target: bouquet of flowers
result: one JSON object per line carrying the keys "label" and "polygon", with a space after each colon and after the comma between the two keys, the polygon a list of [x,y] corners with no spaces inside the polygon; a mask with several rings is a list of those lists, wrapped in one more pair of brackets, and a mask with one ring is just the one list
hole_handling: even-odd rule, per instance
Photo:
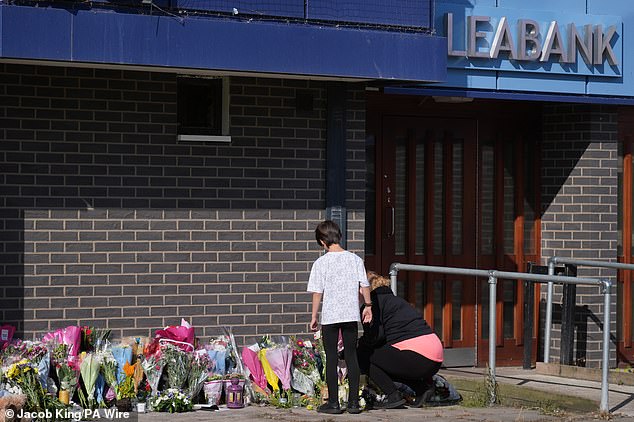
{"label": "bouquet of flowers", "polygon": [[85,408],[94,408],[96,404],[95,396],[96,382],[100,372],[101,364],[99,357],[92,353],[88,353],[81,362],[80,368],[81,378],[87,394]]}
{"label": "bouquet of flowers", "polygon": [[168,381],[170,388],[175,389],[179,389],[183,387],[188,377],[191,362],[190,355],[182,350],[178,347],[168,343],[162,346],[162,357],[167,367]]}
{"label": "bouquet of flowers", "polygon": [[317,362],[316,358],[319,353],[313,345],[311,341],[307,340],[295,339],[293,343],[292,353],[293,355],[293,366],[303,373],[311,378],[315,382],[319,381],[320,377],[317,367]]}
{"label": "bouquet of flowers", "polygon": [[150,403],[152,410],[159,412],[177,413],[191,411],[193,408],[193,403],[189,396],[177,389],[173,388],[168,389],[159,393],[151,398]]}
{"label": "bouquet of flowers", "polygon": [[43,338],[43,342],[47,343],[51,342],[57,344],[63,344],[67,345],[67,353],[69,357],[76,357],[79,353],[81,334],[81,328],[77,326],[69,326],[63,329],[59,329],[53,332],[47,333]]}
{"label": "bouquet of flowers", "polygon": [[142,360],[141,364],[148,383],[154,396],[158,393],[158,386],[164,367],[164,362],[161,358],[156,355],[151,355],[150,357],[146,357]]}
{"label": "bouquet of flowers", "polygon": [[203,384],[208,377],[212,363],[206,350],[202,349],[195,353],[192,360],[187,380],[187,386],[186,390],[189,396],[193,399],[200,393]]}
{"label": "bouquet of flowers", "polygon": [[266,357],[273,371],[280,381],[284,390],[288,391],[291,387],[291,374],[292,352],[288,345],[277,345],[279,346],[267,349],[266,353]]}
{"label": "bouquet of flowers", "polygon": [[115,391],[119,383],[117,375],[117,362],[109,351],[103,353],[101,361],[101,373],[105,382],[108,386]]}
{"label": "bouquet of flowers", "polygon": [[126,362],[123,368],[124,373],[125,377],[115,388],[116,396],[117,400],[134,398],[136,396],[134,386],[134,366]]}
{"label": "bouquet of flowers", "polygon": [[315,388],[315,384],[321,380],[317,366],[317,362],[316,357],[318,353],[309,340],[293,339],[292,354],[292,374],[291,385],[294,389],[310,396],[314,394]]}
{"label": "bouquet of flowers", "polygon": [[56,343],[53,340],[52,362],[54,366],[59,384],[59,394],[60,400],[67,405],[72,398],[79,382],[79,366],[76,362],[76,357],[69,354],[71,346],[65,343]]}
{"label": "bouquet of flowers", "polygon": [[25,410],[31,412],[40,412],[49,409],[54,410],[64,408],[64,405],[52,396],[46,393],[39,382],[37,368],[32,365],[27,359],[23,359],[18,362],[12,364],[8,369],[5,375],[8,383],[13,389],[21,391],[27,398],[25,406]]}
{"label": "bouquet of flowers", "polygon": [[[60,400],[65,403],[72,398],[77,387],[79,378],[79,370],[73,361],[57,361],[55,364],[56,371],[59,382],[60,394]],[[68,397],[64,395],[68,393]]]}
{"label": "bouquet of flowers", "polygon": [[137,390],[137,394],[136,397],[138,401],[142,403],[146,401],[150,396],[152,392],[152,388],[147,380],[146,381],[139,385]]}
{"label": "bouquet of flowers", "polygon": [[17,340],[11,343],[8,343],[3,353],[6,358],[3,358],[0,354],[0,366],[3,365],[3,360],[6,360],[4,366],[6,366],[21,359],[25,359],[31,363],[38,370],[39,380],[45,390],[47,389],[47,383],[50,366],[50,356],[47,346],[39,342]]}

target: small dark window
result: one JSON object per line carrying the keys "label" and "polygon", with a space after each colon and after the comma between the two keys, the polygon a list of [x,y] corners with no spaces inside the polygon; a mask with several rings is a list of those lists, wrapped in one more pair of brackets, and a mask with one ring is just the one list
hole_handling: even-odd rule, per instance
{"label": "small dark window", "polygon": [[219,78],[215,79],[189,78],[179,78],[177,83],[178,125],[178,133],[181,135],[222,135],[223,97],[223,80]]}

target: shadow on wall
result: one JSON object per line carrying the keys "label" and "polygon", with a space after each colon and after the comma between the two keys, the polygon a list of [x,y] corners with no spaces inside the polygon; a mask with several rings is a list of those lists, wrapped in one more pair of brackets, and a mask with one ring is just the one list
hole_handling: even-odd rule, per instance
{"label": "shadow on wall", "polygon": [[566,195],[565,187],[578,164],[591,142],[588,138],[591,126],[593,105],[567,104],[558,104],[556,105],[544,105],[542,113],[542,162],[541,167],[542,177],[541,203],[542,205],[541,216],[545,215],[560,194]]}
{"label": "shadow on wall", "polygon": [[[573,366],[586,367],[588,360],[588,342],[589,324],[596,325],[599,337],[602,339],[603,322],[587,305],[580,306],[576,305],[574,313],[574,335],[570,336],[573,343],[568,360]],[[558,328],[562,326],[562,308],[561,304],[554,303],[552,310],[552,318],[553,328]],[[537,361],[543,361],[544,351],[544,323],[539,323],[539,339]],[[540,302],[540,320],[545,321],[546,301],[542,299]],[[562,363],[561,350],[561,342],[557,351],[551,348],[551,357],[556,356]],[[616,347],[617,339],[615,334],[611,332],[610,337],[611,347]],[[600,347],[602,350],[602,343]]]}
{"label": "shadow on wall", "polygon": [[0,287],[4,294],[0,297],[1,321],[16,327],[16,335],[23,335],[23,325],[25,318],[24,295],[24,222],[22,210],[4,208],[0,210],[0,245],[1,250],[0,257],[1,262]]}

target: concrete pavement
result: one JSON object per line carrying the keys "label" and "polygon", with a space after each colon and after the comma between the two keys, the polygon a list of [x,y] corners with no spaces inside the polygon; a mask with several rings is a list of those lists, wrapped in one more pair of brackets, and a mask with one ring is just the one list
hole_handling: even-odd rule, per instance
{"label": "concrete pavement", "polygon": [[[598,412],[560,416],[544,415],[537,410],[502,407],[484,408],[469,408],[458,405],[443,407],[430,407],[418,409],[409,408],[388,410],[374,410],[356,415],[345,414],[339,415],[325,415],[301,408],[279,409],[267,406],[249,406],[243,409],[233,410],[222,407],[219,411],[198,411],[180,414],[150,413],[139,415],[139,422],[172,422],[176,420],[186,422],[213,421],[242,422],[260,420],[270,420],[286,422],[311,422],[354,421],[385,422],[389,421],[408,422],[432,420],[469,422],[474,421],[509,422],[523,421],[527,422],[548,421],[594,421],[602,419]],[[598,403],[601,397],[601,384],[597,382],[543,375],[533,370],[525,370],[518,368],[497,368],[496,375],[498,383],[508,383],[513,385],[585,398]],[[610,384],[609,395],[610,419],[617,421],[634,421],[634,386]],[[454,378],[483,377],[484,368],[458,368],[460,369],[441,370],[440,374],[449,379]]]}

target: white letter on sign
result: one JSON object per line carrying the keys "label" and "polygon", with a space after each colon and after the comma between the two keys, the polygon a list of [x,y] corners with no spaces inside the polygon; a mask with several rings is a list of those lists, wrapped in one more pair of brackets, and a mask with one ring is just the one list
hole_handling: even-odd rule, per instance
{"label": "white letter on sign", "polygon": [[494,59],[498,57],[500,51],[505,51],[509,52],[509,59],[513,60],[517,58],[517,55],[511,34],[506,17],[502,17],[498,23],[498,27],[493,40],[490,52],[490,57]]}
{"label": "white letter on sign", "polygon": [[556,21],[552,21],[549,27],[548,31],[543,47],[541,56],[539,61],[546,62],[550,59],[551,54],[560,54],[560,62],[566,62],[566,53],[558,25]]}

